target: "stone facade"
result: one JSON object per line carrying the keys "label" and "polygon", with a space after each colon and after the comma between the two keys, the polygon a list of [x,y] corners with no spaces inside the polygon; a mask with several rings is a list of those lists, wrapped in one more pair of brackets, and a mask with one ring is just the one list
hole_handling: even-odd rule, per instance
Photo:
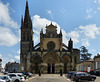
{"label": "stone facade", "polygon": [[20,72],[20,64],[15,62],[11,63],[12,62],[8,62],[5,66],[5,71],[12,72]]}
{"label": "stone facade", "polygon": [[100,55],[98,55],[94,57],[94,70],[96,71],[100,71]]}
{"label": "stone facade", "polygon": [[83,61],[77,64],[76,67],[76,71],[82,71],[89,72],[94,70],[94,60],[92,59],[84,61]]}
{"label": "stone facade", "polygon": [[38,44],[34,46],[33,35],[32,22],[30,18],[31,18],[29,14],[28,1],[26,3],[26,7],[24,20],[23,22],[23,18],[22,16],[21,27],[21,33],[20,50],[21,50],[20,53],[20,61],[21,71],[31,72],[36,73],[38,73],[38,70],[41,69],[42,73],[59,73],[60,69],[61,68],[62,68],[64,73],[68,72],[72,70],[76,70],[76,64],[80,62],[80,50],[76,49],[73,48],[73,40],[72,42],[71,37],[68,43],[68,46],[63,43],[62,40],[62,33],[61,29],[59,35],[57,32],[57,26],[55,26],[51,23],[50,25],[45,27],[46,29],[46,33],[43,33],[43,29],[41,29],[40,36],[40,43],[38,43]]}

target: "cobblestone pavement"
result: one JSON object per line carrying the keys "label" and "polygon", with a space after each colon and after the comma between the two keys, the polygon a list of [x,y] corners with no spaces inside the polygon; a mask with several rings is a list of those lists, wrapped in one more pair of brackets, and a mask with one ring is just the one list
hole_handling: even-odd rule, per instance
{"label": "cobblestone pavement", "polygon": [[68,79],[64,76],[65,75],[61,76],[58,74],[44,74],[40,76],[38,76],[38,75],[34,77],[33,77],[29,80],[26,82],[70,82],[69,79]]}

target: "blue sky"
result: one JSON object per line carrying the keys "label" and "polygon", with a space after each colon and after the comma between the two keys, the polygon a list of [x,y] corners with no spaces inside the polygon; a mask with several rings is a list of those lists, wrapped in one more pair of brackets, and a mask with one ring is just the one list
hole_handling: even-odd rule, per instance
{"label": "blue sky", "polygon": [[[100,42],[99,44],[100,40],[100,0],[28,0],[29,8],[29,10],[33,24],[33,26],[34,36],[33,34],[35,44],[39,43],[39,32],[42,27],[45,33],[45,29],[46,23],[48,26],[51,22],[52,21],[54,25],[57,25],[58,29],[57,28],[59,34],[59,30],[62,29],[63,35],[63,41],[67,46],[69,38],[71,37],[74,42],[74,48],[78,48],[82,46],[86,46],[86,47],[92,55],[92,59],[98,53],[100,53]],[[26,0],[0,0],[0,57],[3,59],[2,64],[4,68],[5,63],[9,62],[8,61],[12,62],[16,61],[19,62],[20,56],[20,34],[21,18],[22,14],[24,18],[25,10]]]}

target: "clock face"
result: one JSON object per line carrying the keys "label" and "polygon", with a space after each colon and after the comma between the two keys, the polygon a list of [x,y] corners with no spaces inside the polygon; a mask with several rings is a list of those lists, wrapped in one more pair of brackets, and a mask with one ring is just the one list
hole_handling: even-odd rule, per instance
{"label": "clock face", "polygon": [[52,41],[51,41],[47,43],[47,47],[49,51],[50,49],[50,51],[54,49],[55,47],[55,43]]}

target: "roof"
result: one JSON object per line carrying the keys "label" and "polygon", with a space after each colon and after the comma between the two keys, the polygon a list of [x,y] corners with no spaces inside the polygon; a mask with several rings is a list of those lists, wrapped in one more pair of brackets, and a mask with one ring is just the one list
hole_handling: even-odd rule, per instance
{"label": "roof", "polygon": [[91,61],[91,62],[95,60],[91,59],[86,61]]}
{"label": "roof", "polygon": [[100,58],[100,55],[96,55],[98,56],[94,56],[94,60],[96,58]]}
{"label": "roof", "polygon": [[94,60],[92,59],[90,59],[85,61],[81,61],[77,64],[80,64],[84,62],[94,62]]}

